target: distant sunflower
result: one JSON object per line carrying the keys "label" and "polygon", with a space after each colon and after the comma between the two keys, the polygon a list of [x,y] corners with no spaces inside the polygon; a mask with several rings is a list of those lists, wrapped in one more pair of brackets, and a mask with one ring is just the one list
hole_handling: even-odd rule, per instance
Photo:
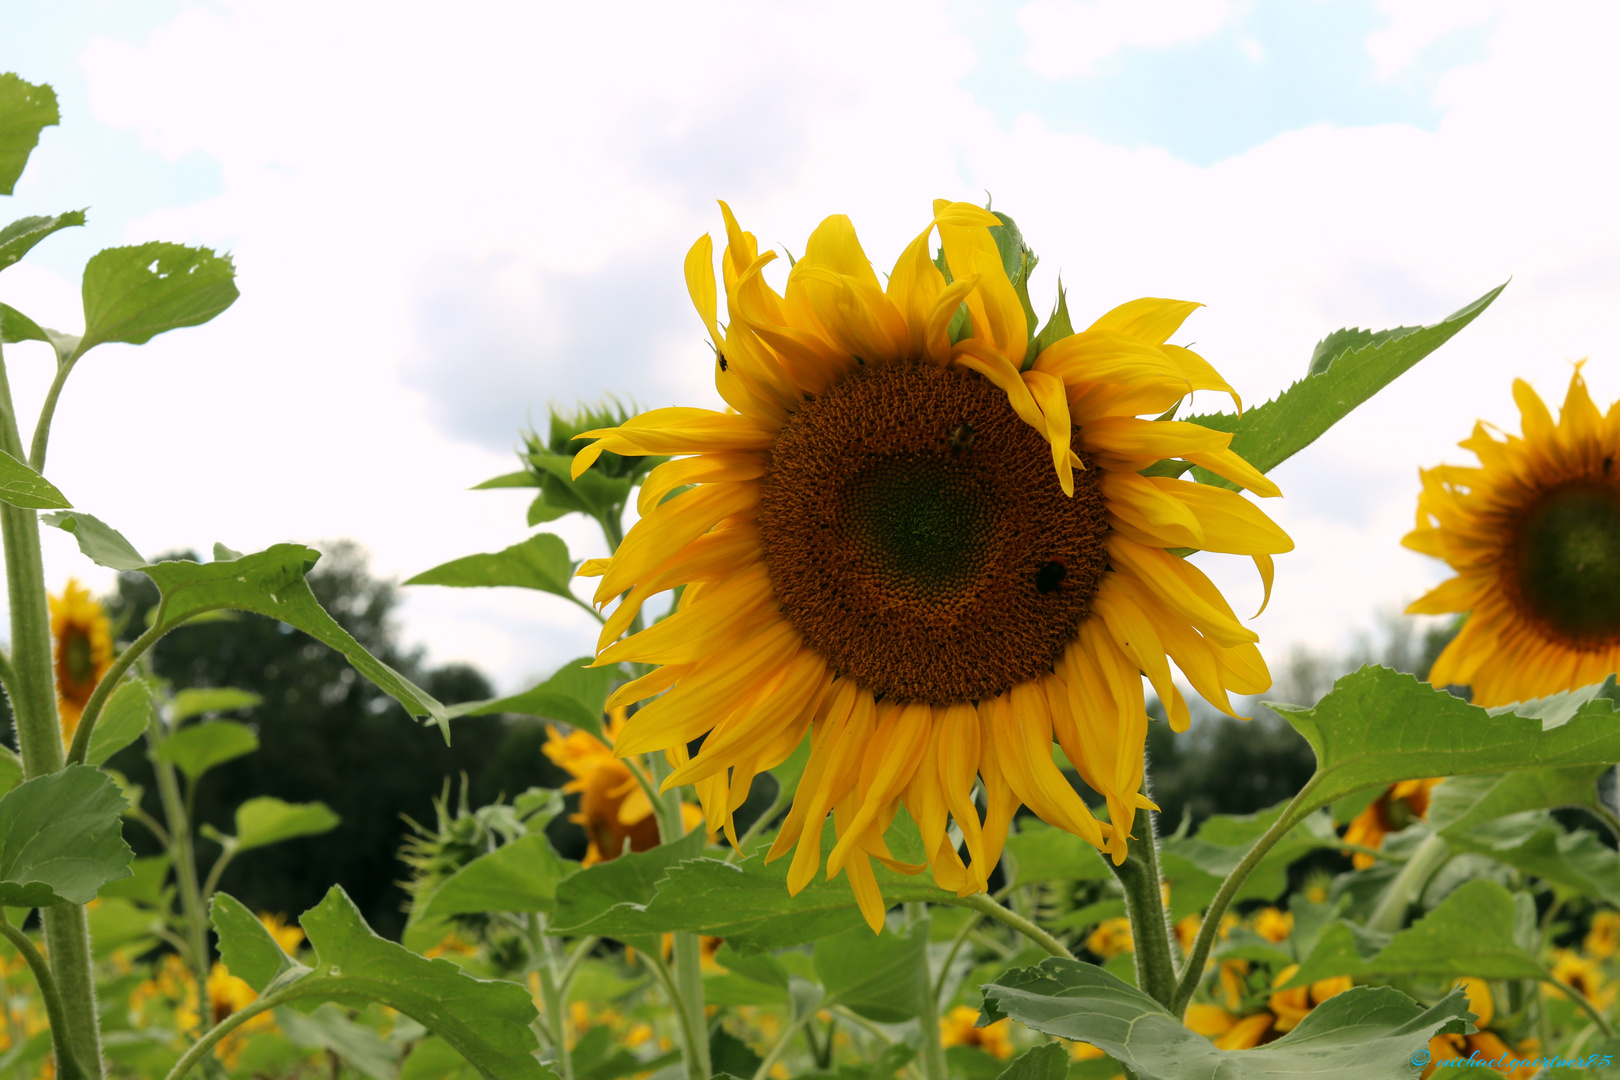
{"label": "distant sunflower", "polygon": [[[1424,778],[1400,781],[1390,786],[1359,813],[1350,823],[1342,839],[1348,843],[1372,850],[1380,850],[1385,837],[1425,818],[1434,787],[1441,783],[1441,778]],[[1368,869],[1377,862],[1376,857],[1366,852],[1358,851],[1351,854],[1354,869]]]}
{"label": "distant sunflower", "polygon": [[[606,741],[580,729],[564,734],[552,726],[542,749],[549,758],[574,777],[561,790],[580,795],[578,810],[569,818],[584,829],[589,843],[583,865],[613,860],[623,852],[627,841],[632,852],[648,851],[659,844],[660,838],[654,808],[628,764],[615,756],[613,743],[624,722],[623,709],[614,710],[604,730]],[[682,805],[688,829],[703,818],[697,807]]]}
{"label": "distant sunflower", "polygon": [[[1182,458],[1266,497],[1278,489],[1229,448],[1230,435],[1191,423],[1153,420],[1195,389],[1232,390],[1203,358],[1167,342],[1197,303],[1137,299],[1045,347],[1026,370],[1030,327],[991,230],[1003,223],[979,207],[944,201],[881,284],[845,216],[829,217],[814,231],[779,295],[761,273],[770,261],[722,203],[729,241],[722,264],[731,324],[720,327],[709,237],[700,238],[686,258],[687,287],[715,343],[716,385],[731,411],[664,408],[579,436],[596,440],[573,459],[576,476],[602,453],[685,455],[650,472],[638,498],[641,518],[614,555],[581,569],[601,576],[597,604],[624,597],[603,627],[597,664],[636,661],[663,666],[616,691],[613,706],[658,697],[630,718],[615,747],[621,756],[663,749],[676,767],[665,784],[695,784],[711,831],[728,830],[757,773],[782,762],[813,728],[811,759],[770,858],[796,848],[787,885],[799,892],[821,866],[823,822],[832,814],[837,838],[826,862],[829,876],[845,869],[868,922],[877,929],[885,911],[870,859],[908,873],[882,839],[902,802],[919,826],[936,882],[963,895],[984,890],[1019,803],[1122,860],[1141,795],[1146,723],[1141,673],[1150,679],[1179,731],[1190,714],[1170,675],[1172,659],[1199,694],[1230,713],[1228,690],[1257,694],[1271,683],[1259,649],[1214,585],[1175,549],[1201,549],[1254,556],[1269,587],[1272,554],[1292,549],[1288,536],[1236,491],[1140,472],[1162,458]],[[1051,760],[1053,739],[1108,805],[1111,824],[1097,821]],[[619,642],[649,596],[684,584],[676,613]],[[947,837],[951,818],[960,826],[970,863]],[[929,256],[937,227],[949,276]],[[973,803],[976,778],[988,802],[984,821]]]}
{"label": "distant sunflower", "polygon": [[1405,546],[1446,561],[1457,574],[1409,606],[1408,614],[1469,613],[1462,629],[1436,660],[1429,677],[1436,684],[1470,685],[1474,703],[1490,707],[1543,696],[1596,682],[1620,669],[1620,425],[1620,402],[1603,416],[1591,400],[1577,364],[1557,423],[1530,385],[1517,379],[1512,389],[1522,417],[1522,437],[1507,434],[1499,441],[1482,421],[1460,446],[1477,454],[1480,467],[1442,466],[1422,471],[1416,528],[1402,540]]}
{"label": "distant sunflower", "polygon": [[76,579],[70,578],[61,594],[49,596],[59,714],[64,743],[71,741],[83,711],[96,686],[113,662],[113,648],[110,623],[101,606]]}

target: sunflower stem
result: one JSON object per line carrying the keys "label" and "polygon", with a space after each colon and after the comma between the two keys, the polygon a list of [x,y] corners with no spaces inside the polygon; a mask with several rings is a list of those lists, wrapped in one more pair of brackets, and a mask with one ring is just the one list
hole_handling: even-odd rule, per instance
{"label": "sunflower stem", "polygon": [[1123,887],[1126,908],[1133,934],[1137,984],[1142,991],[1166,1007],[1170,1007],[1176,995],[1176,971],[1170,947],[1170,933],[1157,857],[1157,840],[1152,811],[1139,809],[1134,821],[1145,824],[1144,835],[1130,846],[1125,862],[1115,865],[1110,859],[1105,859]]}
{"label": "sunflower stem", "polygon": [[[10,611],[12,683],[9,687],[25,780],[59,771],[64,765],[63,743],[55,693],[50,622],[37,515],[34,511],[0,503],[0,537],[3,541]],[[101,1040],[88,926],[83,906],[63,903],[41,911],[51,971],[62,1003],[63,1040],[68,1043],[83,1075],[96,1080],[102,1077]],[[21,462],[25,459],[3,356],[0,352],[0,448]]]}
{"label": "sunflower stem", "polygon": [[200,1017],[207,1014],[207,982],[211,967],[206,913],[203,907],[190,828],[191,824],[174,765],[160,757],[159,750],[166,737],[159,711],[155,708],[149,711],[147,736],[149,757],[153,766],[170,841],[169,853],[176,879],[193,974],[197,981]]}
{"label": "sunflower stem", "polygon": [[68,764],[81,764],[85,762],[93,731],[107,700],[120,682],[124,674],[166,633],[180,623],[165,625],[160,608],[159,616],[143,634],[120,653],[95,687],[86,703],[67,755]]}
{"label": "sunflower stem", "polygon": [[938,902],[972,909],[999,923],[1015,930],[1054,956],[1073,960],[1073,954],[1062,942],[1032,921],[983,894],[975,894],[964,897],[941,898]]}
{"label": "sunflower stem", "polygon": [[542,1002],[546,1015],[546,1024],[552,1043],[562,1080],[574,1080],[574,1072],[566,1032],[566,988],[559,984],[556,951],[545,932],[545,914],[531,911],[525,920],[532,961],[538,974],[541,987]]}
{"label": "sunflower stem", "polygon": [[923,1080],[947,1080],[947,1070],[940,1029],[938,992],[929,963],[927,941],[931,925],[927,910],[927,904],[923,902],[906,902],[904,909],[908,930],[914,934],[921,928],[925,941],[920,958],[923,988],[923,1013],[920,1018],[922,1045]]}
{"label": "sunflower stem", "polygon": [[[711,1066],[701,965],[701,945],[698,935],[687,932],[673,933],[674,987],[688,1020],[685,1030],[688,1045],[687,1064],[689,1080],[710,1080]],[[679,786],[658,795],[653,801],[659,824],[661,844],[675,843],[685,834]],[[654,787],[660,786],[672,770],[664,755],[654,753],[648,756]]]}
{"label": "sunflower stem", "polygon": [[1390,933],[1399,930],[1407,912],[1437,870],[1449,859],[1451,852],[1445,839],[1437,833],[1432,833],[1419,846],[1387,889],[1367,923],[1367,929]]}
{"label": "sunflower stem", "polygon": [[1188,954],[1169,1008],[1171,1013],[1178,1018],[1184,1014],[1200,981],[1223,916],[1241,885],[1272,847],[1304,818],[1303,808],[1308,806],[1321,779],[1319,772],[1305,784],[1273,824],[1249,849],[1221,886],[1205,912],[1199,931]]}
{"label": "sunflower stem", "polygon": [[0,908],[0,932],[24,958],[36,980],[45,1007],[56,1059],[57,1075],[63,1080],[80,1080],[86,1075],[67,1040],[67,1034],[70,1029],[65,1013],[64,1005],[48,963],[25,933],[11,923],[4,910]]}

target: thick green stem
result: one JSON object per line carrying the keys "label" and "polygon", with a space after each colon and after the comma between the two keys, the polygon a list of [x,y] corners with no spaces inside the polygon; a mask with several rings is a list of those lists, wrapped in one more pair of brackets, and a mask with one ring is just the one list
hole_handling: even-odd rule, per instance
{"label": "thick green stem", "polygon": [[1123,886],[1126,909],[1133,934],[1137,984],[1139,988],[1161,1004],[1170,1007],[1176,995],[1176,972],[1170,946],[1170,934],[1157,858],[1157,843],[1151,811],[1143,809],[1137,812],[1136,822],[1144,824],[1143,834],[1130,844],[1128,856],[1123,863],[1116,865],[1110,860],[1105,860]]}
{"label": "thick green stem", "polygon": [[[712,1074],[706,1018],[704,989],[701,968],[701,944],[698,935],[685,932],[673,933],[674,987],[689,1020],[687,1066],[690,1080],[708,1080]],[[658,796],[654,803],[660,829],[660,843],[674,843],[685,834],[679,787]],[[649,758],[653,785],[660,785],[671,770],[662,754],[651,754]]]}
{"label": "thick green stem", "polygon": [[[59,771],[64,763],[61,728],[56,704],[49,614],[37,517],[36,512],[0,503],[0,534],[4,547],[11,626],[12,704],[24,777],[30,779]],[[84,1074],[96,1080],[102,1076],[100,1034],[88,925],[82,906],[64,904],[41,911],[51,969],[61,1001],[67,1040]],[[25,460],[3,358],[0,354],[0,447],[19,460]]]}
{"label": "thick green stem", "polygon": [[68,764],[79,764],[85,762],[93,731],[108,698],[118,685],[126,671],[138,660],[166,633],[180,622],[166,626],[159,611],[159,616],[148,630],[122,651],[96,686],[86,703],[67,756]]}
{"label": "thick green stem", "polygon": [[1206,911],[1198,934],[1189,952],[1169,1009],[1178,1018],[1184,1013],[1199,983],[1221,921],[1235,894],[1256,866],[1275,844],[1304,818],[1302,808],[1308,806],[1320,779],[1319,775],[1311,778],[1267,831],[1255,842],[1223,883]]}
{"label": "thick green stem", "polygon": [[56,1075],[63,1080],[78,1080],[86,1076],[66,1038],[69,1027],[63,1003],[48,963],[24,932],[13,925],[0,908],[0,932],[23,956],[34,976],[44,1003],[53,1041],[53,1048],[56,1058]]}
{"label": "thick green stem", "polygon": [[924,992],[924,1009],[920,1019],[922,1041],[922,1063],[924,1080],[947,1080],[948,1074],[940,1030],[938,993],[929,966],[926,939],[929,929],[926,903],[908,902],[905,906],[906,919],[912,933],[922,932],[925,936],[925,945],[920,954]]}
{"label": "thick green stem", "polygon": [[1422,842],[1387,889],[1367,923],[1367,929],[1388,933],[1399,930],[1411,905],[1416,901],[1433,875],[1449,858],[1451,853],[1448,844],[1438,833],[1433,833]]}
{"label": "thick green stem", "polygon": [[156,709],[150,712],[148,727],[149,756],[153,766],[170,840],[169,855],[174,868],[193,971],[198,981],[199,1001],[206,1001],[206,986],[211,964],[208,940],[209,927],[198,879],[189,817],[174,766],[159,757],[158,751],[166,735]]}
{"label": "thick green stem", "polygon": [[943,898],[938,902],[972,909],[991,919],[1015,930],[1054,956],[1073,960],[1073,955],[1062,942],[1030,920],[983,894],[976,894],[965,897]]}
{"label": "thick green stem", "polygon": [[546,1014],[546,1021],[562,1080],[575,1080],[565,1025],[566,1017],[565,989],[558,978],[555,950],[545,933],[544,914],[532,911],[526,918],[532,962],[537,970],[541,986],[542,1001]]}

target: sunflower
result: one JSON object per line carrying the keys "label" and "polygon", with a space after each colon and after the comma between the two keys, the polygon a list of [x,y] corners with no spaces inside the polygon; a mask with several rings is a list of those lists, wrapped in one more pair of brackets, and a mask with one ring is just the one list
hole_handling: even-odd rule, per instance
{"label": "sunflower", "polygon": [[1489,1030],[1495,1018],[1493,996],[1487,981],[1466,976],[1454,984],[1465,991],[1476,1031],[1473,1035],[1443,1034],[1431,1038],[1429,1045],[1431,1062],[1421,1077],[1426,1080],[1439,1069],[1452,1068],[1455,1061],[1471,1059],[1502,1064],[1491,1066],[1494,1070],[1517,1080],[1524,1080],[1541,1071],[1527,1063],[1510,1065],[1510,1061],[1535,1058],[1540,1045],[1536,1039],[1526,1039],[1512,1050],[1496,1032]]}
{"label": "sunflower", "polygon": [[1592,918],[1589,930],[1583,941],[1583,950],[1590,955],[1599,959],[1607,959],[1620,950],[1620,912],[1604,910],[1596,913]]}
{"label": "sunflower", "polygon": [[1005,1018],[978,1028],[979,1010],[966,1006],[957,1006],[939,1019],[942,1047],[949,1048],[955,1046],[977,1047],[999,1060],[1007,1060],[1015,1053],[1011,1040],[1011,1021]]}
{"label": "sunflower", "polygon": [[[1195,548],[1253,556],[1269,588],[1272,554],[1292,549],[1288,536],[1236,491],[1141,471],[1170,457],[1268,497],[1278,489],[1229,448],[1231,435],[1186,422],[1155,420],[1197,388],[1236,394],[1203,358],[1166,342],[1198,304],[1142,298],[1109,311],[1085,331],[1036,339],[996,243],[997,216],[968,204],[942,202],[881,285],[846,216],[829,217],[814,231],[779,295],[762,275],[771,260],[721,203],[729,241],[722,261],[730,325],[719,325],[710,238],[700,237],[686,259],[687,286],[715,344],[715,378],[728,412],[665,407],[578,437],[595,439],[573,459],[578,476],[602,453],[678,455],[650,473],[639,494],[640,519],[612,558],[590,561],[580,573],[599,576],[598,606],[623,596],[602,629],[597,664],[633,661],[660,666],[614,692],[612,706],[654,699],[631,717],[615,747],[621,756],[663,749],[674,768],[665,785],[695,784],[711,832],[727,831],[756,774],[781,762],[813,731],[805,777],[768,858],[794,851],[787,887],[797,894],[821,868],[823,823],[832,815],[836,838],[825,862],[829,877],[845,870],[868,923],[878,929],[885,909],[870,860],[915,874],[888,851],[883,835],[903,803],[919,827],[936,883],[963,896],[984,890],[1019,803],[1124,861],[1136,809],[1154,806],[1142,793],[1146,673],[1179,731],[1190,721],[1170,660],[1203,697],[1231,714],[1228,691],[1257,694],[1271,682],[1255,641],[1210,580],[1176,552]],[[1108,822],[1096,819],[1052,760],[1053,739],[1108,806]],[[674,613],[621,641],[648,596],[683,586]],[[962,833],[969,862],[947,836],[952,818]],[[939,266],[929,256],[935,228],[943,248]],[[975,808],[975,781],[982,782],[986,816]]]}
{"label": "sunflower", "polygon": [[[659,844],[659,831],[654,809],[631,766],[614,755],[614,742],[624,723],[623,709],[612,710],[604,730],[606,741],[578,728],[563,735],[554,725],[549,728],[547,741],[542,748],[550,759],[574,777],[561,790],[581,794],[578,809],[569,819],[583,827],[589,843],[583,866],[618,858],[628,842],[631,852],[647,851]],[[683,803],[683,813],[688,829],[702,819],[698,808]]]}
{"label": "sunflower", "polygon": [[[1345,842],[1373,850],[1381,849],[1385,837],[1391,833],[1401,831],[1416,821],[1425,818],[1433,789],[1443,778],[1425,778],[1397,782],[1369,804],[1350,822],[1343,837]],[[1352,862],[1355,869],[1368,869],[1376,863],[1376,857],[1366,852],[1352,852]]]}
{"label": "sunflower", "polygon": [[1104,920],[1089,934],[1085,947],[1106,961],[1121,953],[1134,951],[1134,943],[1128,918],[1118,917]]}
{"label": "sunflower", "polygon": [[1478,456],[1480,467],[1442,466],[1422,471],[1416,528],[1402,540],[1405,546],[1446,561],[1457,574],[1409,606],[1408,614],[1469,613],[1459,633],[1435,661],[1430,677],[1435,684],[1471,685],[1474,703],[1489,707],[1535,698],[1597,682],[1620,669],[1620,421],[1620,402],[1601,415],[1590,397],[1577,364],[1558,421],[1527,383],[1516,379],[1512,390],[1521,415],[1523,437],[1507,434],[1499,441],[1482,421],[1460,446]]}
{"label": "sunflower", "polygon": [[[1273,990],[1266,1001],[1266,1007],[1247,1015],[1239,1015],[1234,1011],[1240,1006],[1231,994],[1226,1007],[1218,1004],[1195,1004],[1188,1007],[1185,1018],[1188,1028],[1213,1040],[1217,1047],[1224,1050],[1250,1049],[1294,1029],[1313,1008],[1330,998],[1352,988],[1354,982],[1346,975],[1316,981],[1308,985],[1285,990]],[[1273,986],[1280,986],[1292,978],[1299,968],[1297,964],[1284,967],[1271,982]]]}
{"label": "sunflower", "polygon": [[70,578],[61,594],[49,596],[59,714],[64,743],[71,741],[84,708],[96,686],[114,661],[111,625],[101,606],[76,579]]}

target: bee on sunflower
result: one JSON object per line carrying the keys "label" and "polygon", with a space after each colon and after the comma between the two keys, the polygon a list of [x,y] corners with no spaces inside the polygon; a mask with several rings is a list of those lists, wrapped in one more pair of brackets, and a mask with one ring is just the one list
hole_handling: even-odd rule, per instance
{"label": "bee on sunflower", "polygon": [[60,721],[64,745],[70,743],[84,709],[97,685],[114,660],[111,624],[102,607],[76,579],[70,577],[61,594],[50,594],[48,598],[54,649],[54,666]]}
{"label": "bee on sunflower", "polygon": [[[1144,673],[1181,731],[1191,716],[1170,675],[1172,661],[1202,697],[1235,716],[1227,693],[1258,694],[1271,684],[1256,641],[1211,581],[1178,555],[1191,548],[1253,556],[1269,589],[1272,555],[1293,548],[1286,534],[1237,491],[1142,472],[1175,457],[1264,497],[1280,491],[1229,447],[1231,435],[1164,417],[1195,389],[1238,395],[1200,355],[1167,342],[1199,304],[1148,298],[1118,306],[1079,333],[1069,331],[1066,305],[1032,344],[1033,321],[997,246],[1014,228],[986,209],[942,201],[881,284],[847,217],[830,216],[815,230],[779,294],[763,276],[772,259],[721,203],[728,239],[721,265],[730,323],[720,324],[710,238],[700,237],[686,258],[687,287],[714,343],[716,386],[730,409],[663,408],[578,436],[594,440],[573,459],[577,476],[601,454],[678,456],[649,473],[638,500],[642,516],[612,558],[589,561],[580,573],[600,576],[597,605],[623,597],[602,628],[597,661],[658,665],[613,694],[612,707],[655,698],[630,717],[614,747],[620,756],[662,750],[674,768],[665,785],[694,784],[711,831],[727,831],[756,774],[781,762],[810,734],[811,759],[769,858],[794,852],[787,887],[797,894],[822,866],[822,825],[832,815],[836,838],[825,862],[829,877],[845,871],[869,925],[880,929],[885,909],[871,860],[908,873],[882,839],[902,803],[919,826],[936,883],[963,896],[984,891],[1019,804],[1123,861],[1143,795]],[[1097,820],[1051,760],[1054,740],[1108,805],[1108,821]],[[678,608],[660,623],[620,640],[648,597],[681,586]],[[947,836],[954,819],[970,859]],[[974,805],[976,782],[983,785],[984,819]]]}
{"label": "bee on sunflower", "polygon": [[1432,665],[1431,682],[1470,686],[1475,704],[1491,707],[1544,696],[1601,681],[1620,666],[1620,402],[1601,413],[1591,398],[1577,364],[1557,421],[1528,383],[1515,379],[1512,392],[1521,414],[1521,434],[1496,433],[1482,421],[1459,446],[1477,455],[1478,467],[1443,465],[1422,471],[1416,526],[1403,540],[1404,546],[1445,561],[1456,574],[1409,606],[1408,614],[1468,613],[1460,631]]}

